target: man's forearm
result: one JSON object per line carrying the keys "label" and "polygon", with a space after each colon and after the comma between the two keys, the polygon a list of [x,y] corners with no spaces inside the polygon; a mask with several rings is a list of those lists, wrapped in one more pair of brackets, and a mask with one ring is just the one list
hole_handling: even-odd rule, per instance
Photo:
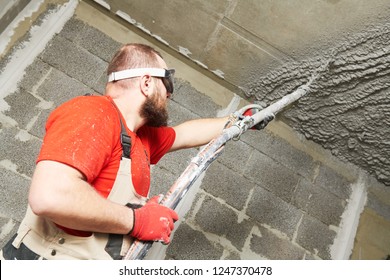
{"label": "man's forearm", "polygon": [[171,149],[171,151],[186,148],[197,147],[206,144],[213,139],[220,135],[225,125],[228,120],[228,117],[224,117],[220,118],[216,118],[202,119],[191,120],[174,127],[176,134],[176,138],[174,144]]}

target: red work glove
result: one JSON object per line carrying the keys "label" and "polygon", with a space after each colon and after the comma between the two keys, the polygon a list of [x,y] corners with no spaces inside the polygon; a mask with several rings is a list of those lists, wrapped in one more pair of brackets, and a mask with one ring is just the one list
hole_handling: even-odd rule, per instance
{"label": "red work glove", "polygon": [[[251,129],[256,130],[260,130],[265,128],[268,124],[268,123],[274,119],[274,116],[269,116],[262,121],[255,125],[251,127]],[[255,108],[251,108],[247,110],[242,114],[245,116],[252,116],[261,110],[256,108]]]}
{"label": "red work glove", "polygon": [[178,220],[178,216],[175,211],[162,205],[158,203],[159,198],[160,197],[156,196],[151,199],[142,207],[137,209],[133,209],[134,213],[134,223],[132,231],[131,230],[130,235],[140,240],[147,241],[161,241],[165,244],[169,244],[171,231],[174,229],[174,222]]}

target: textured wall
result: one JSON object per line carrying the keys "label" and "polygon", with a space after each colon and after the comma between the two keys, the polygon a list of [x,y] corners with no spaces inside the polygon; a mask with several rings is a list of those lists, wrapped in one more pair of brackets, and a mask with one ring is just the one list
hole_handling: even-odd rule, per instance
{"label": "textured wall", "polygon": [[[196,193],[195,204],[185,206],[191,209],[189,214],[182,218],[171,244],[166,251],[166,259],[332,259],[332,247],[342,224],[342,215],[346,207],[356,179],[344,177],[323,162],[330,160],[311,156],[295,148],[288,142],[266,130],[261,132],[251,130],[239,140],[228,143],[223,155],[215,161],[203,178],[196,182],[202,185]],[[33,29],[43,31],[34,35],[31,31],[6,57],[5,61],[17,56],[24,58],[35,55],[32,64],[13,68],[13,63],[5,63],[0,77],[12,77],[11,81],[16,87],[0,100],[9,107],[0,112],[0,170],[0,248],[13,235],[25,213],[28,189],[35,165],[35,160],[40,147],[48,114],[61,103],[73,97],[96,91],[103,93],[106,79],[105,71],[111,56],[121,44],[106,34],[76,17],[69,19],[58,33],[51,30],[50,19],[56,19],[61,5],[50,7],[34,24]],[[178,73],[190,71],[191,81],[177,78],[175,94],[169,103],[170,121],[173,125],[189,119],[204,117],[214,117],[221,108],[209,97],[198,90],[199,83],[207,84],[215,90],[220,90],[215,82],[176,61]],[[166,193],[197,152],[197,149],[187,149],[166,155],[152,170],[152,194]],[[81,18],[95,20],[100,14],[80,4],[76,11]],[[143,41],[144,39],[134,35],[109,21],[123,40]],[[37,47],[32,42],[41,42],[41,36],[47,36],[43,51],[32,54],[31,50]],[[107,19],[102,18],[97,25],[104,30]],[[23,72],[21,80],[17,83],[18,72]],[[348,168],[349,173],[356,173]]]}
{"label": "textured wall", "polygon": [[250,84],[247,93],[249,97],[254,97],[267,103],[294,90],[298,86],[306,82],[313,76],[317,76],[312,85],[312,93],[284,115],[290,124],[304,134],[307,138],[319,143],[341,159],[351,162],[368,171],[387,185],[390,185],[390,119],[390,102],[389,98],[390,86],[390,48],[389,44],[390,34],[390,24],[385,24],[347,38],[326,54],[303,61],[287,64],[271,72],[254,83]]}
{"label": "textured wall", "polygon": [[[373,183],[354,169],[342,165],[327,153],[312,148],[310,143],[298,137],[282,137],[274,130],[250,131],[241,137],[241,141],[231,141],[224,153],[211,167],[203,179],[201,188],[189,213],[182,221],[167,252],[168,259],[329,259],[339,257],[334,252],[335,247],[346,254],[345,221],[358,218],[360,211],[356,206],[355,192],[366,185],[372,187]],[[44,123],[50,111],[67,99],[93,91],[102,92],[106,78],[104,72],[108,61],[121,42],[133,41],[150,42],[140,37],[93,9],[81,1],[76,10],[76,16],[67,21],[60,14],[64,5],[49,6],[36,22],[27,17],[26,22],[33,22],[31,30],[4,60],[0,61],[0,85],[8,77],[13,89],[8,92],[3,86],[0,105],[8,105],[0,110],[0,166],[0,247],[14,233],[25,211],[27,194],[36,155],[39,149],[44,130]],[[190,118],[213,116],[221,108],[203,93],[216,92],[221,96],[224,91],[220,85],[180,61],[164,55],[177,71],[176,87],[177,91],[170,105],[170,115],[174,124]],[[370,223],[359,232],[358,258],[368,258],[382,259],[388,255],[388,240],[390,209],[388,205],[390,187],[383,191],[379,185],[375,192],[368,196],[368,205],[372,210],[368,219]],[[260,98],[266,92],[270,100],[296,86],[307,81],[308,77],[326,61],[332,61],[330,54],[326,57],[289,64],[265,77],[263,84],[249,84],[247,93]],[[195,154],[195,150],[185,150],[166,156],[152,171],[152,188],[155,194],[166,191]],[[330,80],[330,73],[339,69],[340,63],[332,62],[328,71],[315,83],[317,95],[321,97],[321,91]],[[375,252],[365,253],[365,239],[375,242]],[[340,47],[333,53],[346,58],[350,47],[344,50]],[[52,22],[63,22],[64,28],[60,31]],[[282,85],[278,90],[269,84],[278,83],[279,78]],[[11,60],[17,57],[24,63],[16,64]],[[294,116],[286,115],[288,121],[294,124]],[[66,13],[69,17],[73,6],[68,6]],[[286,72],[294,73],[290,81]],[[375,226],[375,217],[380,223],[380,227]],[[43,45],[42,51],[38,51],[37,45]],[[355,234],[351,229],[350,242]],[[279,121],[277,128],[284,129]],[[332,107],[324,101],[325,107]],[[260,91],[261,86],[268,90]],[[228,97],[234,98],[230,91]],[[302,103],[310,101],[311,96]],[[375,39],[375,33],[369,33]],[[294,110],[294,115],[301,116]],[[332,96],[338,96],[335,91]]]}

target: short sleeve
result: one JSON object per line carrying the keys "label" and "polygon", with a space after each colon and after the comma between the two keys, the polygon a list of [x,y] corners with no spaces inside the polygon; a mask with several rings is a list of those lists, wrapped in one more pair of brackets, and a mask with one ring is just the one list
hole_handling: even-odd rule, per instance
{"label": "short sleeve", "polygon": [[73,99],[62,105],[52,112],[48,119],[46,126],[46,132],[40,152],[38,156],[37,162],[44,160],[50,160],[60,162],[68,165],[79,170],[86,177],[88,182],[92,182],[98,175],[103,167],[107,162],[112,154],[113,147],[118,140],[119,133],[118,129],[119,118],[114,107],[108,100],[101,96],[84,96]]}

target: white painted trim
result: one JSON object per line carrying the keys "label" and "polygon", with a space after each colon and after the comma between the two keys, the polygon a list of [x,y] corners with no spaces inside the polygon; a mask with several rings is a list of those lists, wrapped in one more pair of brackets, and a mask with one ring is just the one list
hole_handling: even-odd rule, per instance
{"label": "white painted trim", "polygon": [[[0,88],[2,89],[0,92],[0,113],[9,108],[8,105],[3,99],[12,92],[16,91],[18,82],[23,78],[26,69],[45,48],[47,44],[53,37],[56,33],[60,32],[64,25],[73,15],[78,4],[78,0],[70,0],[58,9],[47,14],[39,26],[32,26],[30,30],[30,38],[22,43],[20,47],[13,54],[0,76]],[[19,20],[31,16],[32,10],[36,10],[43,1],[39,0],[33,0],[21,13],[16,20]],[[9,36],[6,34],[0,36],[0,41],[6,40],[6,38],[1,36]]]}
{"label": "white painted trim", "polygon": [[334,260],[347,260],[349,259],[353,249],[356,234],[359,223],[360,216],[363,210],[367,200],[367,184],[366,175],[360,172],[357,182],[351,185],[352,191],[348,204],[341,218],[340,228],[336,237],[333,244],[330,249],[331,257]]}

